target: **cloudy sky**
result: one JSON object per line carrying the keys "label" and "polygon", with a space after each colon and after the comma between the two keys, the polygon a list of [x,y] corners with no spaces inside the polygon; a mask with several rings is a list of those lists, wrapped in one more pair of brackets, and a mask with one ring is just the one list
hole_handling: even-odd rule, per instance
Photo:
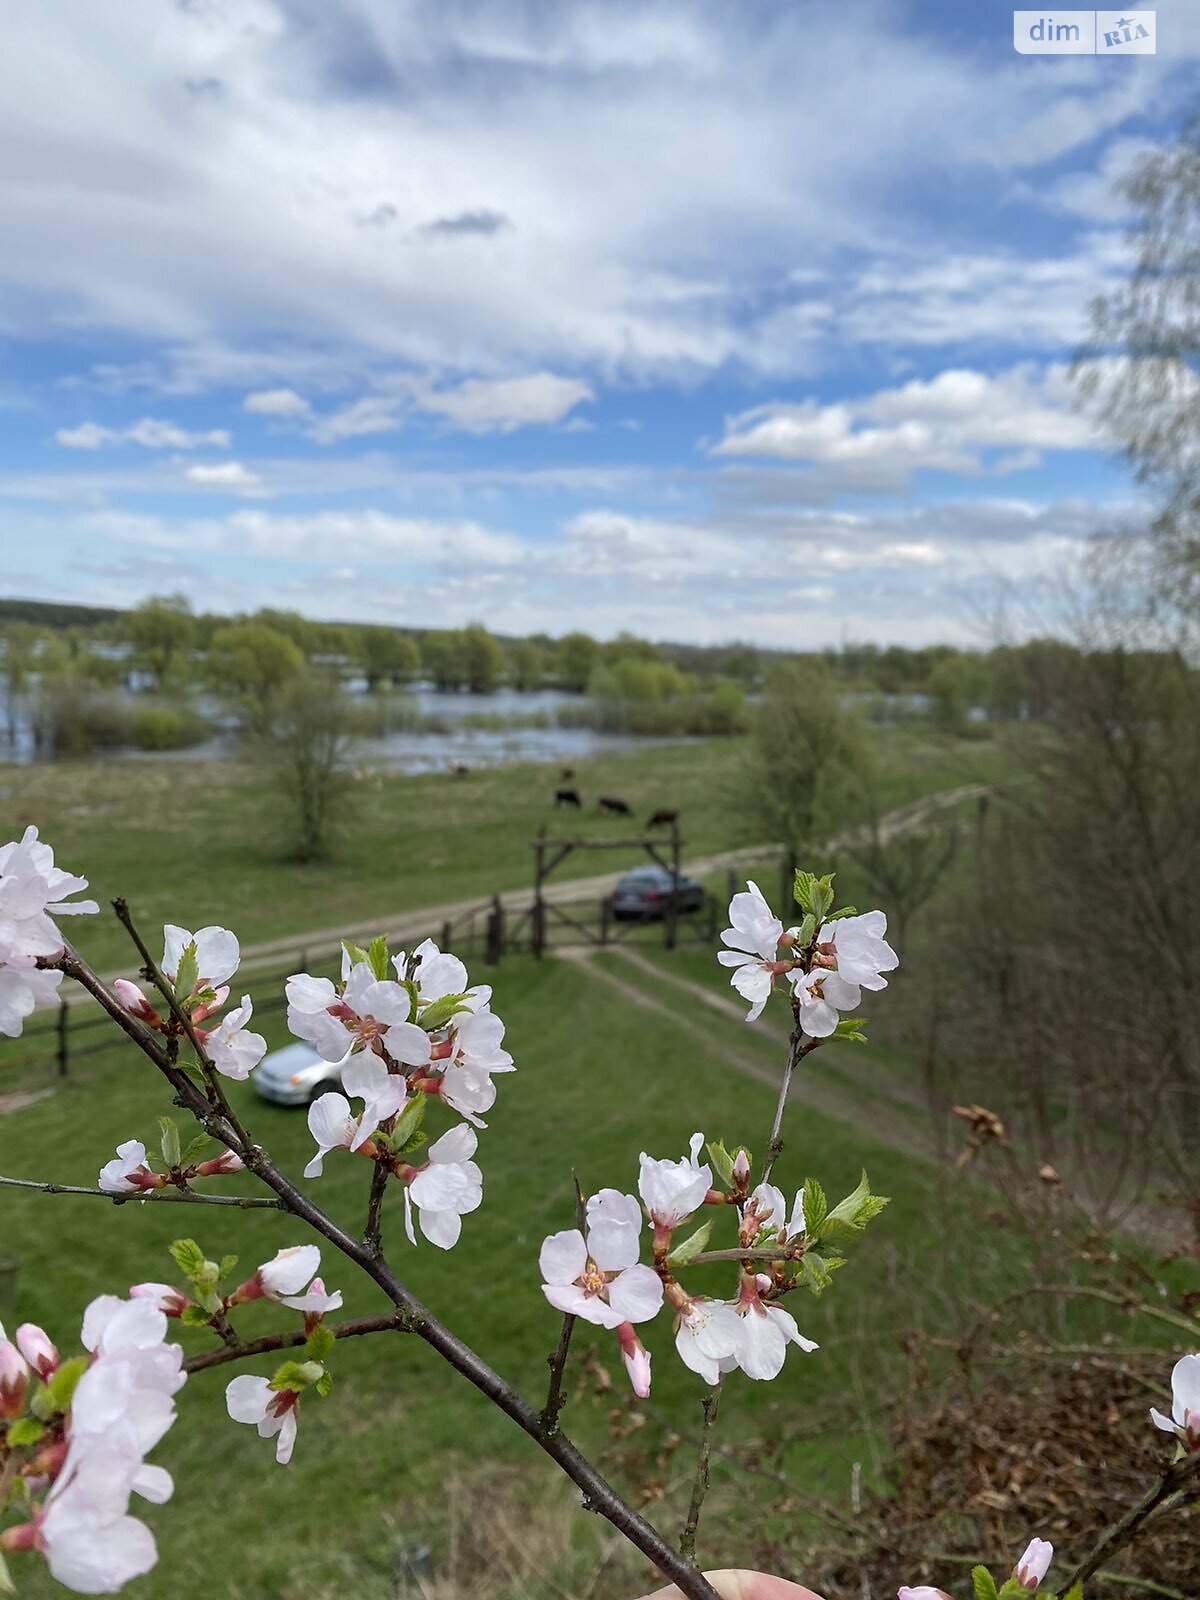
{"label": "cloudy sky", "polygon": [[222,612],[278,603],[321,617],[446,626],[480,618],[499,632],[631,629],[657,637],[786,645],[971,638],[1000,591],[1042,595],[1089,530],[1135,515],[1132,488],[1073,399],[1067,371],[1094,294],[1118,279],[1127,257],[1113,179],[1194,111],[1200,13],[1190,0],[1159,5],[1157,56],[1118,59],[1016,55],[1011,9],[983,0],[132,0],[8,0],[0,75],[0,483],[5,593],[123,605],[169,589]]}

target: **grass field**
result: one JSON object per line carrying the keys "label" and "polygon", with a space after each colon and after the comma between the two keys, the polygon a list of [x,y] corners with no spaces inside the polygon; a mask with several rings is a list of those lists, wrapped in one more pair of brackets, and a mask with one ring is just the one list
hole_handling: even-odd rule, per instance
{"label": "grass field", "polygon": [[[532,839],[544,824],[552,834],[606,838],[628,836],[628,820],[553,810],[556,767],[529,765],[474,772],[464,781],[437,775],[368,775],[352,785],[347,819],[330,862],[300,866],[286,857],[287,826],[278,799],[252,764],[141,760],[107,761],[0,768],[0,838],[13,836],[34,821],[63,864],[89,877],[97,900],[123,894],[148,929],[169,920],[194,928],[216,921],[235,929],[244,944],[462,899],[479,898],[532,881]],[[604,792],[627,799],[639,826],[659,806],[678,807],[689,857],[759,842],[745,798],[745,746],[734,739],[651,748],[577,763],[574,782],[587,801]],[[926,792],[1006,775],[1013,766],[1005,736],[957,742],[915,727],[873,730],[882,769],[881,800],[891,806]],[[129,965],[128,943],[109,918],[91,923],[84,936],[87,952],[102,970]],[[572,859],[571,873],[591,873],[624,864],[608,857]]]}
{"label": "grass field", "polygon": [[[176,1501],[150,1513],[164,1557],[157,1571],[128,1592],[148,1599],[207,1589],[240,1600],[316,1600],[352,1592],[369,1600],[394,1595],[403,1552],[428,1541],[437,1567],[463,1519],[511,1515],[519,1544],[553,1511],[548,1543],[584,1571],[596,1560],[595,1518],[568,1519],[554,1468],[415,1339],[389,1336],[338,1347],[332,1397],[305,1402],[295,1459],[286,1470],[275,1466],[269,1446],[224,1416],[224,1371],[196,1375],[181,1396],[181,1419],[158,1457],[177,1474]],[[730,1071],[732,1042],[772,1064],[778,1054],[748,1030],[717,1022],[702,1045],[570,963],[516,959],[499,969],[497,1000],[518,1063],[480,1140],[486,1197],[453,1253],[406,1246],[394,1201],[386,1218],[389,1248],[416,1291],[525,1392],[538,1397],[558,1325],[539,1294],[536,1255],[543,1234],[572,1223],[572,1169],[588,1187],[634,1185],[638,1149],[678,1156],[693,1129],[762,1147],[775,1099],[771,1088]],[[852,1460],[871,1477],[884,1472],[889,1401],[902,1375],[898,1333],[932,1295],[947,1318],[1020,1280],[1021,1244],[985,1221],[989,1197],[912,1156],[877,1144],[861,1128],[796,1105],[789,1112],[788,1148],[777,1171],[786,1188],[811,1171],[836,1195],[852,1187],[863,1164],[892,1203],[827,1296],[795,1307],[802,1328],[823,1346],[814,1356],[792,1352],[785,1377],[769,1386],[737,1378],[722,1421],[731,1443],[774,1428],[802,1435],[785,1453],[786,1469],[802,1487],[847,1505]],[[281,1216],[34,1195],[9,1190],[1,1196],[4,1247],[23,1258],[17,1316],[39,1320],[69,1346],[88,1297],[172,1273],[165,1245],[180,1233],[195,1234],[210,1256],[235,1250],[248,1268],[302,1236]],[[163,1099],[142,1060],[117,1047],[56,1094],[0,1120],[0,1171],[88,1183],[121,1138],[150,1136]],[[655,1356],[654,1406],[685,1434],[698,1423],[700,1384],[676,1360],[665,1315],[646,1339]],[[566,1428],[602,1447],[611,1396],[592,1400],[582,1357],[594,1342],[605,1367],[622,1377],[606,1334],[578,1341]],[[311,1149],[303,1115],[266,1106],[237,1088],[256,1135],[289,1170],[298,1171]],[[367,1167],[335,1155],[311,1190],[346,1224],[361,1224]],[[345,1290],[347,1315],[379,1309],[379,1295],[327,1259],[326,1284]],[[513,1553],[521,1595],[560,1594],[561,1567],[545,1584]],[[247,1334],[274,1327],[289,1314],[255,1305],[243,1313]],[[24,1596],[56,1593],[44,1577],[18,1574]],[[682,1488],[651,1512],[677,1527]],[[200,1334],[181,1331],[188,1348],[202,1345]],[[737,1548],[721,1548],[720,1562],[737,1562]],[[858,1053],[866,1082],[870,1052]]]}

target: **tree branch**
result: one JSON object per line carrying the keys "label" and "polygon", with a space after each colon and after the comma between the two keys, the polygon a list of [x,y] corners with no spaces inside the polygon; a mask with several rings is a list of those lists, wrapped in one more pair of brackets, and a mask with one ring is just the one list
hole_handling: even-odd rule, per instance
{"label": "tree branch", "polygon": [[723,1383],[723,1378],[702,1398],[703,1424],[692,1493],[686,1520],[680,1536],[680,1551],[690,1561],[694,1562],[697,1529],[704,1500],[708,1490],[710,1478],[710,1463],[713,1444],[713,1435],[719,1409]]}
{"label": "tree branch", "polygon": [[1193,1452],[1172,1464],[1164,1473],[1159,1482],[1116,1523],[1104,1533],[1092,1551],[1063,1584],[1063,1591],[1067,1592],[1091,1578],[1111,1557],[1130,1543],[1153,1513],[1200,1474],[1200,1452]]}
{"label": "tree branch", "polygon": [[[256,1340],[220,1346],[188,1358],[183,1363],[184,1370],[189,1374],[225,1364],[235,1360],[249,1359],[260,1354],[292,1348],[305,1344],[308,1334],[303,1330],[293,1330],[264,1336]],[[327,1327],[337,1340],[386,1331],[410,1332],[406,1316],[398,1311],[379,1316],[355,1319]]]}
{"label": "tree branch", "polygon": [[789,1043],[789,1053],[781,1083],[770,1135],[764,1155],[761,1183],[768,1182],[775,1162],[783,1147],[781,1132],[784,1114],[795,1069],[804,1056],[821,1044],[820,1040],[805,1039],[799,1020],[798,1007],[793,1003],[794,1026]]}
{"label": "tree branch", "polygon": [[558,1427],[558,1421],[564,1402],[562,1391],[563,1376],[573,1330],[577,1319],[572,1313],[564,1313],[558,1342],[555,1350],[548,1360],[550,1376],[546,1399],[540,1417],[540,1424],[545,1433],[554,1433]]}
{"label": "tree branch", "polygon": [[279,1198],[218,1195],[198,1192],[173,1186],[134,1193],[116,1194],[97,1188],[20,1179],[0,1175],[0,1185],[34,1190],[48,1194],[65,1194],[98,1197],[119,1205],[132,1201],[148,1201],[161,1203],[214,1205],[246,1209],[284,1209]]}

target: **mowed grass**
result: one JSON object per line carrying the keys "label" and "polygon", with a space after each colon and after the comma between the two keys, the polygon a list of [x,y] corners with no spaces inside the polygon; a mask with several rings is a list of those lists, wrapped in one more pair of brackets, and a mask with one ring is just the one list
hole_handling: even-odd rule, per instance
{"label": "mowed grass", "polygon": [[[585,801],[585,811],[555,810],[556,766],[523,765],[471,773],[467,778],[365,774],[348,786],[345,818],[329,861],[304,866],[289,859],[290,822],[283,800],[254,763],[151,760],[111,760],[0,768],[0,838],[14,837],[31,821],[55,848],[59,864],[88,877],[97,900],[126,896],[142,928],[154,933],[165,920],[194,928],[214,922],[232,927],[246,944],[489,895],[532,882],[532,842],[543,825],[552,836],[617,839],[639,832],[655,808],[678,808],[688,858],[762,841],[747,799],[747,744],[736,739],[649,748],[575,763],[573,783]],[[929,791],[1006,775],[1013,766],[1006,736],[957,742],[917,728],[873,729],[883,803],[891,806]],[[128,941],[108,918],[73,928],[93,962],[106,971],[132,965]],[[572,855],[559,875],[587,875],[637,863],[609,851]],[[601,816],[594,807],[601,793],[625,799],[634,819]]]}

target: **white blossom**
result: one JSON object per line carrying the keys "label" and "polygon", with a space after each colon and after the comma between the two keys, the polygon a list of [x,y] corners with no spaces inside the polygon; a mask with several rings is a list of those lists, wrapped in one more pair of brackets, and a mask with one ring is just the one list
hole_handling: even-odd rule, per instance
{"label": "white blossom", "polygon": [[820,1347],[801,1334],[793,1317],[784,1307],[762,1299],[757,1290],[770,1282],[763,1274],[762,1285],[746,1286],[735,1310],[740,1327],[734,1354],[736,1363],[749,1378],[761,1381],[774,1379],[783,1368],[788,1344],[793,1343],[807,1353]]}
{"label": "white blossom", "polygon": [[320,1251],[317,1245],[302,1245],[280,1249],[272,1260],[259,1267],[256,1277],[262,1292],[272,1298],[300,1295],[320,1268]]}
{"label": "white blossom", "polygon": [[501,1046],[506,1026],[485,1002],[478,1010],[461,1013],[454,1018],[448,1037],[451,1055],[445,1060],[440,1089],[442,1100],[477,1126],[484,1126],[478,1114],[489,1109],[497,1097],[492,1075],[515,1071],[511,1054]]}
{"label": "white blossom", "polygon": [[833,1034],[837,1026],[840,1011],[853,1009],[861,1002],[860,988],[841,977],[839,973],[827,968],[817,967],[807,973],[795,969],[789,975],[798,1009],[800,1025],[809,1038],[826,1038]]}
{"label": "white blossom", "polygon": [[226,1403],[229,1416],[235,1421],[255,1425],[261,1438],[277,1438],[275,1457],[278,1464],[287,1464],[292,1456],[297,1430],[297,1395],[291,1390],[274,1391],[268,1379],[244,1374],[233,1379],[226,1388]]}
{"label": "white blossom", "polygon": [[872,992],[888,987],[883,974],[898,968],[899,960],[895,952],[886,941],[887,917],[880,909],[861,914],[838,919],[822,927],[819,939],[833,943],[836,959],[836,971],[847,982]]}
{"label": "white blossom", "polygon": [[897,1591],[898,1600],[952,1600],[945,1591],[924,1585],[914,1587],[902,1586]]}
{"label": "white blossom", "polygon": [[203,1035],[204,1048],[215,1069],[223,1075],[237,1081],[244,1081],[266,1053],[267,1045],[264,1037],[245,1028],[253,1013],[251,998],[244,994],[240,1005],[224,1017],[218,1025]]}
{"label": "white blossom", "polygon": [[651,1355],[641,1343],[632,1325],[628,1322],[620,1325],[616,1330],[621,1354],[632,1389],[636,1397],[643,1399],[648,1398],[651,1387]]}
{"label": "white blossom", "polygon": [[589,1202],[587,1237],[577,1229],[562,1231],[545,1238],[539,1258],[544,1294],[553,1307],[609,1329],[651,1319],[661,1307],[664,1288],[656,1271],[638,1263],[641,1214],[635,1197],[606,1189]]}
{"label": "white blossom", "polygon": [[1050,1542],[1040,1538],[1033,1538],[1013,1569],[1013,1577],[1030,1592],[1035,1592],[1048,1571],[1053,1559],[1053,1546]]}
{"label": "white blossom", "polygon": [[793,1241],[804,1234],[806,1230],[803,1207],[803,1191],[797,1191],[789,1217],[783,1192],[771,1183],[761,1183],[751,1192],[750,1199],[759,1227],[760,1234],[765,1232],[785,1243]]}
{"label": "white blossom", "polygon": [[1172,1372],[1172,1414],[1169,1419],[1153,1407],[1149,1413],[1156,1428],[1176,1435],[1188,1452],[1200,1451],[1200,1354],[1186,1354],[1178,1360]]}
{"label": "white blossom", "polygon": [[0,1034],[15,1038],[21,1035],[24,1021],[38,1005],[47,1005],[55,1000],[64,974],[58,970],[43,970],[36,968],[35,957],[14,954],[12,958],[0,965]]}
{"label": "white blossom", "polygon": [[698,1298],[690,1301],[680,1311],[675,1340],[677,1350],[684,1363],[711,1385],[715,1385],[723,1372],[731,1370],[736,1364],[736,1354],[741,1336],[740,1322],[732,1306],[721,1300]]}
{"label": "white blossom", "polygon": [[306,1292],[299,1295],[281,1296],[281,1303],[308,1316],[322,1316],[327,1313],[342,1308],[343,1298],[341,1291],[327,1292],[322,1280],[318,1277],[314,1277]]}
{"label": "white blossom", "polygon": [[771,911],[757,885],[749,880],[747,890],[734,895],[729,904],[730,927],[722,932],[721,940],[729,948],[718,951],[718,962],[733,969],[731,984],[751,1005],[746,1020],[753,1021],[760,1015],[773,986],[780,942],[784,935],[783,924]]}
{"label": "white blossom", "polygon": [[29,1367],[16,1346],[5,1338],[3,1328],[0,1326],[0,1419],[10,1419],[21,1415],[28,1386]]}
{"label": "white blossom", "polygon": [[53,849],[39,840],[36,826],[28,826],[20,841],[11,841],[0,847],[0,963],[21,965],[32,958],[57,956],[63,950],[63,940],[50,915],[92,914],[99,910],[95,901],[68,902],[67,897],[87,888],[87,880],[54,867]]}
{"label": "white blossom", "polygon": [[322,1176],[324,1156],[334,1149],[358,1150],[381,1124],[399,1112],[407,1099],[407,1086],[404,1077],[389,1072],[384,1061],[373,1053],[364,1052],[352,1057],[343,1070],[342,1081],[347,1091],[364,1100],[363,1111],[355,1117],[346,1096],[333,1091],[319,1097],[308,1108],[308,1125],[319,1149],[304,1169],[304,1177]]}
{"label": "white blossom", "polygon": [[354,1116],[348,1100],[340,1093],[330,1092],[318,1098],[310,1104],[307,1118],[309,1130],[317,1144],[317,1152],[303,1169],[304,1178],[322,1176],[324,1157],[333,1150],[357,1148],[365,1136],[360,1137],[362,1118]]}
{"label": "white blossom", "polygon": [[240,960],[240,948],[237,938],[230,930],[217,926],[207,926],[193,933],[174,925],[164,925],[164,951],[161,964],[164,975],[174,984],[176,980],[180,962],[188,945],[194,942],[198,970],[197,987],[216,990],[236,973]]}
{"label": "white blossom", "polygon": [[59,1352],[41,1326],[28,1322],[17,1328],[14,1338],[17,1348],[27,1364],[44,1381],[50,1378],[60,1363]]}
{"label": "white blossom", "polygon": [[474,1211],[482,1203],[482,1173],[472,1158],[477,1147],[477,1134],[468,1124],[459,1124],[430,1145],[428,1152],[429,1164],[420,1170],[405,1189],[406,1215],[404,1219],[409,1242],[416,1243],[411,1208],[416,1207],[421,1231],[430,1242],[444,1249],[450,1249],[460,1237],[462,1216]]}
{"label": "white blossom", "polygon": [[404,979],[411,962],[413,968],[410,980],[416,987],[420,1004],[424,1006],[449,996],[468,993],[468,973],[461,960],[448,952],[442,952],[433,940],[427,939],[413,949],[410,955],[400,951],[392,960],[399,978]]}
{"label": "white blossom", "polygon": [[161,1187],[158,1177],[147,1167],[147,1153],[144,1145],[138,1140],[128,1140],[117,1146],[117,1155],[100,1169],[98,1176],[98,1187],[106,1193],[117,1195],[142,1193],[147,1189]]}
{"label": "white blossom", "polygon": [[343,1061],[353,1050],[384,1048],[393,1058],[410,1066],[423,1065],[429,1061],[429,1036],[410,1019],[411,1005],[409,994],[400,983],[377,979],[368,963],[360,962],[350,967],[340,995],[330,980],[299,974],[287,979],[288,1027],[298,1037],[309,1040],[326,1061]]}
{"label": "white blossom", "polygon": [[698,1165],[699,1153],[704,1144],[704,1135],[698,1132],[693,1135],[689,1143],[690,1155],[678,1161],[651,1158],[643,1151],[640,1156],[639,1191],[648,1214],[654,1224],[667,1228],[677,1227],[700,1206],[712,1185],[712,1174],[709,1165]]}

